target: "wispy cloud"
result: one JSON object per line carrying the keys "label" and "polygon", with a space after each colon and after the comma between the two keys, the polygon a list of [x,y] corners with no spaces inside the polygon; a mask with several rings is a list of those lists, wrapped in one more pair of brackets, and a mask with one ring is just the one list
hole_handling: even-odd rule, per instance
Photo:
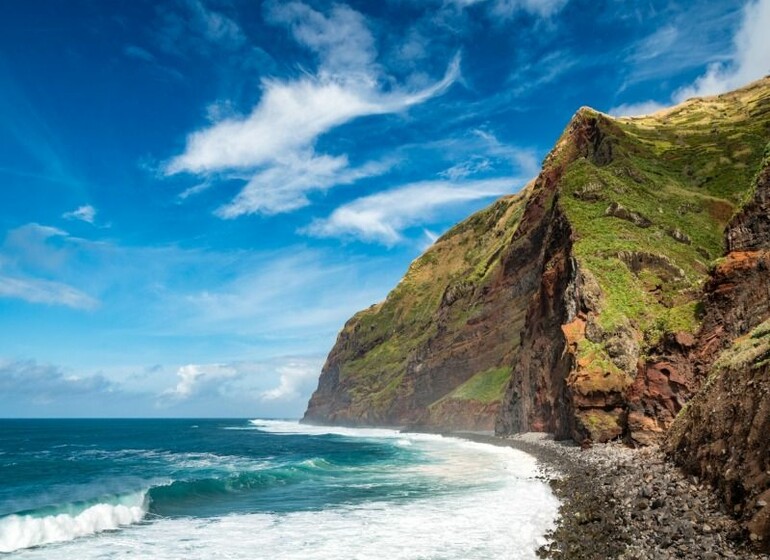
{"label": "wispy cloud", "polygon": [[[238,262],[239,266],[224,267],[221,272],[227,279],[201,289],[180,294],[168,294],[161,303],[167,313],[183,323],[185,332],[248,334],[253,339],[282,337],[284,342],[301,341],[303,345],[323,332],[325,337],[331,337],[350,314],[379,300],[389,288],[387,281],[378,279],[378,261],[370,258],[365,264],[348,257],[343,262],[324,252],[294,247],[277,255],[249,258],[245,255]],[[349,290],[339,291],[341,285],[351,286]]]}
{"label": "wispy cloud", "polygon": [[701,75],[693,84],[677,90],[674,95],[674,100],[679,101],[692,97],[718,94],[736,88],[770,73],[770,4],[770,0],[756,0],[748,2],[744,8],[741,25],[734,38],[732,54],[729,61],[710,64],[705,74]]}
{"label": "wispy cloud", "polygon": [[202,0],[176,0],[178,1],[159,6],[157,10],[160,23],[156,32],[157,43],[164,52],[184,57],[189,52],[207,55],[213,54],[215,48],[222,48],[228,50],[237,50],[245,44],[246,38],[240,26],[232,19],[220,11],[209,8]]}
{"label": "wispy cloud", "polygon": [[[518,66],[509,78],[513,94],[517,96],[537,91],[544,86],[561,78],[569,71],[589,62],[585,58],[565,50],[558,50],[539,56],[535,59]],[[534,53],[524,52],[531,57]]]}
{"label": "wispy cloud", "polygon": [[[731,38],[741,14],[734,5],[723,3],[703,1],[697,1],[684,4],[671,4],[660,14],[656,14],[657,10],[653,9],[643,17],[643,21],[655,21],[656,16],[664,15],[659,26],[652,26],[653,31],[627,47],[624,63],[621,71],[626,73],[622,91],[636,84],[653,80],[666,80],[709,63],[725,60]],[[648,29],[644,25],[639,29]]]}
{"label": "wispy cloud", "polygon": [[97,299],[74,287],[65,282],[50,277],[56,275],[67,259],[67,250],[50,243],[51,240],[66,240],[68,236],[67,232],[56,228],[34,224],[29,224],[8,232],[0,250],[0,297],[25,300],[30,303],[57,305],[78,309],[90,310],[100,305]]}
{"label": "wispy cloud", "polygon": [[218,216],[229,218],[256,213],[272,214],[290,211],[308,204],[307,192],[326,190],[338,184],[348,184],[383,172],[388,168],[379,162],[352,167],[346,155],[315,154],[315,141],[327,132],[358,117],[398,113],[444,92],[459,77],[459,57],[452,62],[441,80],[419,90],[407,90],[396,87],[381,89],[382,73],[375,61],[374,39],[362,15],[344,6],[335,6],[327,16],[299,2],[285,4],[269,3],[265,14],[271,22],[289,27],[295,40],[315,53],[319,61],[317,73],[294,80],[263,80],[261,99],[247,117],[229,117],[188,136],[184,152],[170,160],[164,170],[169,175],[185,172],[211,177],[219,173],[249,173],[251,177],[235,200],[218,210]]}
{"label": "wispy cloud", "polygon": [[64,213],[62,217],[68,220],[79,220],[90,224],[94,224],[95,218],[97,211],[92,205],[83,205],[72,211]]}
{"label": "wispy cloud", "polygon": [[40,179],[68,187],[74,190],[80,190],[84,184],[67,156],[65,145],[56,130],[52,129],[50,120],[29,97],[4,61],[0,59],[0,134],[5,144],[2,155],[13,159],[6,159],[6,165],[0,167],[0,173],[8,173],[22,177]]}
{"label": "wispy cloud", "polygon": [[363,241],[379,243],[390,246],[402,240],[402,232],[410,227],[427,223],[432,219],[434,212],[440,208],[476,200],[495,197],[512,192],[522,184],[519,180],[501,178],[463,182],[435,181],[417,182],[357,199],[338,208],[327,218],[316,220],[303,231],[310,235],[320,237],[352,237]]}
{"label": "wispy cloud", "polygon": [[391,167],[392,161],[370,162],[358,167],[349,167],[347,156],[318,156],[304,159],[296,154],[290,154],[275,165],[268,166],[254,175],[231,202],[220,207],[215,213],[219,217],[229,219],[248,214],[260,213],[265,214],[275,214],[287,212],[306,206],[310,203],[307,195],[314,191],[324,191],[335,186],[351,184],[361,179],[382,174]]}
{"label": "wispy cloud", "polygon": [[[653,73],[649,77],[660,76],[662,72],[671,73],[682,68],[671,68],[670,64],[657,63],[661,59],[677,53],[686,58],[687,65],[691,66],[706,59],[712,59],[706,71],[693,82],[674,91],[668,101],[649,100],[622,104],[612,108],[607,112],[617,116],[636,116],[656,111],[689,98],[719,94],[742,86],[770,73],[770,35],[766,32],[770,27],[770,0],[750,0],[742,10],[740,24],[734,36],[729,52],[709,52],[708,56],[698,53],[699,61],[692,58],[694,51],[689,43],[683,45],[680,36],[682,32],[680,28],[669,26],[662,28],[644,40],[635,56],[637,62],[657,64]],[[696,26],[698,38],[704,33]],[[697,46],[701,41],[693,41]],[[693,29],[692,25],[683,28]]]}
{"label": "wispy cloud", "polygon": [[20,299],[28,302],[52,305],[59,305],[79,309],[94,309],[100,303],[96,299],[77,289],[62,283],[43,279],[16,277],[5,275],[0,272],[0,297]]}

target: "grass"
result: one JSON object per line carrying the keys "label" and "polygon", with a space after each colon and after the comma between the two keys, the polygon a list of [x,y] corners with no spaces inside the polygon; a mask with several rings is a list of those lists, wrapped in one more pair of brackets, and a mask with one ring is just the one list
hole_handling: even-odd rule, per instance
{"label": "grass", "polygon": [[[580,265],[595,276],[602,291],[600,327],[608,333],[629,324],[642,334],[646,350],[656,345],[665,333],[683,331],[694,333],[699,327],[700,315],[698,297],[712,260],[723,254],[723,230],[734,212],[751,194],[754,175],[767,149],[767,132],[770,127],[770,107],[766,85],[714,99],[691,102],[667,113],[641,118],[596,120],[613,148],[613,159],[600,165],[586,158],[579,158],[568,165],[562,180],[562,195],[559,202],[572,224],[575,241],[573,251]],[[621,251],[631,251],[660,257],[673,266],[650,266],[634,273],[617,257]],[[612,201],[649,219],[653,225],[644,228],[604,213]],[[590,183],[594,200],[585,200],[580,193]],[[690,240],[689,244],[673,239],[673,230],[681,232]],[[676,268],[684,271],[683,278],[671,274]]]}
{"label": "grass", "polygon": [[502,398],[506,385],[510,378],[511,372],[511,367],[496,367],[476,374],[452,392],[448,397],[457,400],[471,400],[487,404],[493,402],[498,401]]}

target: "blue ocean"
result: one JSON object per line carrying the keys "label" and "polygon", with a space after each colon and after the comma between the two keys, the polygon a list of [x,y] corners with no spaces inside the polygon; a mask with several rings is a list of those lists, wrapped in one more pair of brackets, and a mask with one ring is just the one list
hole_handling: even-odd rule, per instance
{"label": "blue ocean", "polygon": [[0,558],[29,559],[151,558],[156,559],[340,559],[344,558],[429,559],[531,559],[557,515],[558,502],[537,476],[534,458],[514,450],[433,435],[400,433],[392,430],[311,427],[288,421],[262,420],[0,420]]}

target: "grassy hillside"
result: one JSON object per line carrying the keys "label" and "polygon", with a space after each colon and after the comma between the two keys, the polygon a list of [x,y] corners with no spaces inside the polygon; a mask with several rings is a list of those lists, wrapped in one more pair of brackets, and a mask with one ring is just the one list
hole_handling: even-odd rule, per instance
{"label": "grassy hillside", "polygon": [[[691,100],[680,106],[645,117],[614,119],[585,109],[586,118],[597,120],[604,135],[593,159],[580,158],[568,165],[561,184],[561,205],[571,223],[575,238],[573,252],[583,268],[595,276],[602,293],[597,323],[610,339],[615,332],[634,329],[643,354],[656,345],[665,332],[695,332],[699,325],[701,287],[713,260],[723,255],[723,232],[728,221],[750,194],[752,181],[770,134],[770,89],[767,79],[742,90],[714,98]],[[580,352],[611,364],[613,360],[595,345],[585,344]]]}

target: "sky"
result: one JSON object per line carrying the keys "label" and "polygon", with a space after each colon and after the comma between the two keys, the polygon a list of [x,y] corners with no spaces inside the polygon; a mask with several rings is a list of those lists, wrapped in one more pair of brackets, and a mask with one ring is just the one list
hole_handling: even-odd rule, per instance
{"label": "sky", "polygon": [[414,259],[455,222],[527,184],[575,111],[584,104],[614,115],[645,114],[693,96],[724,92],[770,73],[770,1],[476,0],[261,1],[257,0],[11,0],[2,3],[0,23],[0,417],[300,417],[338,332],[351,314],[383,299]]}

